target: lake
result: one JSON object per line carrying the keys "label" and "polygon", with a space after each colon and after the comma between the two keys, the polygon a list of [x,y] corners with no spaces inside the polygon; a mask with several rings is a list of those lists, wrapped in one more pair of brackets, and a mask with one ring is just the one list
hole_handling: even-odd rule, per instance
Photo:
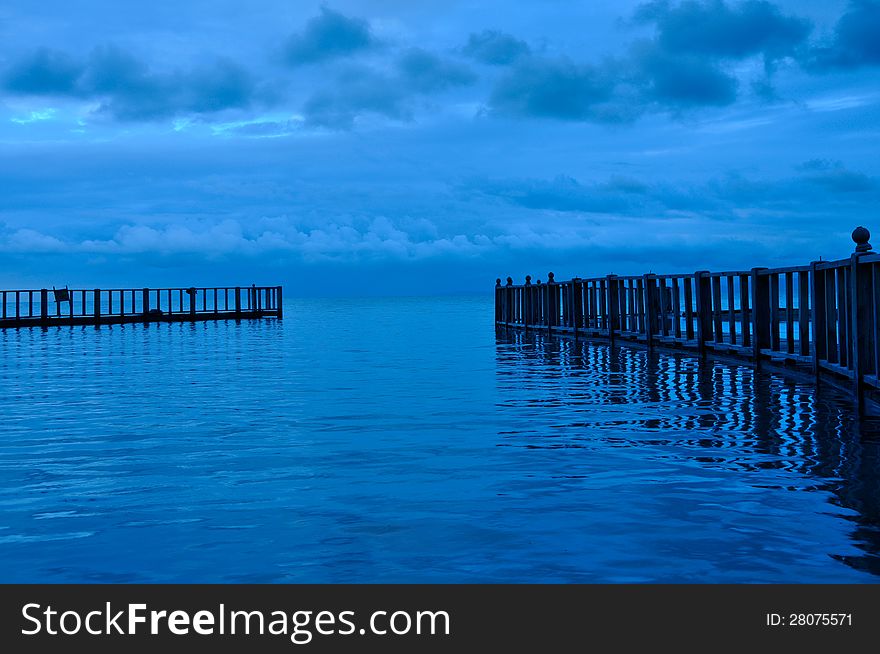
{"label": "lake", "polygon": [[0,330],[0,508],[0,582],[877,582],[880,574],[880,443],[876,428],[860,419],[836,392],[739,365],[646,349],[495,333],[491,297],[287,299],[284,321],[267,320]]}

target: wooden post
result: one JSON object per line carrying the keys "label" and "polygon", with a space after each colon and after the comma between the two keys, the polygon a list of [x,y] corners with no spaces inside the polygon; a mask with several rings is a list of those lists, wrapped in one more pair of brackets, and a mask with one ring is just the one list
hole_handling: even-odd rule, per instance
{"label": "wooden post", "polygon": [[101,314],[100,295],[100,289],[94,289],[93,294],[93,310],[95,323],[96,325],[100,323]]}
{"label": "wooden post", "polygon": [[530,275],[526,275],[522,296],[523,298],[523,306],[522,312],[524,332],[528,332],[531,323],[533,319],[533,293]]}
{"label": "wooden post", "polygon": [[149,290],[148,288],[142,288],[142,308],[144,316],[148,316],[150,307]]}
{"label": "wooden post", "polygon": [[709,271],[696,271],[694,274],[694,281],[696,301],[697,323],[697,337],[699,350],[702,355],[706,352],[706,342],[712,339],[713,323],[713,311],[711,297],[711,279]]}
{"label": "wooden post", "polygon": [[606,303],[608,316],[607,320],[608,328],[608,337],[613,345],[615,332],[619,328],[620,314],[620,306],[619,301],[620,299],[618,285],[619,281],[616,275],[611,274],[606,277],[606,281],[607,299]]}
{"label": "wooden post", "polygon": [[196,301],[197,291],[193,286],[188,289],[188,294],[190,299],[189,310],[190,316],[194,317],[196,313]]}
{"label": "wooden post", "polygon": [[40,309],[41,321],[45,324],[48,319],[48,289],[41,289],[40,294],[40,301],[41,311]]}
{"label": "wooden post", "polygon": [[571,309],[570,313],[571,317],[571,325],[576,341],[578,337],[579,329],[583,324],[583,285],[581,279],[576,277],[571,280]]}
{"label": "wooden post", "polygon": [[235,313],[236,317],[240,317],[241,313],[241,287],[235,287],[234,291],[235,309]]}
{"label": "wooden post", "polygon": [[818,380],[820,369],[820,361],[827,358],[827,352],[826,335],[827,331],[826,322],[826,305],[824,272],[817,269],[818,261],[813,261],[810,265],[811,295],[811,320],[813,347],[812,357],[813,363],[813,372]]}
{"label": "wooden post", "polygon": [[282,287],[281,285],[276,288],[276,301],[277,305],[276,307],[277,313],[277,318],[282,319],[283,317]]}
{"label": "wooden post", "polygon": [[648,347],[653,347],[653,338],[658,332],[657,319],[657,306],[658,301],[656,281],[656,275],[652,274],[647,274],[643,276],[643,283],[644,291],[642,300],[645,319],[644,322],[644,328]]}
{"label": "wooden post", "polygon": [[[851,256],[850,292],[851,304],[851,317],[848,322],[849,328],[848,340],[851,346],[850,366],[853,371],[853,380],[859,414],[865,413],[865,390],[863,380],[865,371],[870,369],[873,357],[871,338],[873,330],[873,303],[878,300],[873,295],[873,283],[871,265],[860,266],[858,258],[870,252],[871,247],[869,242],[870,232],[861,226],[852,232],[852,239],[857,245],[856,251]],[[878,347],[874,342],[873,347]]]}
{"label": "wooden post", "polygon": [[798,271],[798,324],[799,346],[799,354],[805,356],[810,355],[810,273],[802,271]]}
{"label": "wooden post", "polygon": [[501,320],[501,310],[502,306],[501,287],[501,279],[496,277],[495,294],[495,318],[496,326]]}
{"label": "wooden post", "polygon": [[758,271],[767,270],[761,266],[751,269],[752,281],[752,311],[753,355],[756,365],[760,365],[762,349],[769,348],[771,344],[770,323],[770,280],[768,275],[760,275]]}

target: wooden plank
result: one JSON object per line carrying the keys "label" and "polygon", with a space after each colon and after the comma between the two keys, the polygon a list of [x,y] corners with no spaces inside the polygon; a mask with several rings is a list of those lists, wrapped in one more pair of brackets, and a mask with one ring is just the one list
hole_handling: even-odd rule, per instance
{"label": "wooden plank", "polygon": [[810,292],[809,273],[802,271],[797,273],[798,277],[798,319],[799,341],[799,353],[802,355],[810,355]]}
{"label": "wooden plank", "polygon": [[744,347],[751,347],[751,331],[750,308],[749,281],[749,275],[742,274],[738,276],[739,282],[740,310],[741,318],[740,322],[741,336],[741,345]]}
{"label": "wooden plank", "polygon": [[681,302],[679,281],[678,277],[671,277],[672,293],[673,332],[674,338],[681,338],[682,334],[681,323]]}
{"label": "wooden plank", "polygon": [[779,309],[780,291],[779,274],[768,274],[769,280],[770,297],[769,301],[770,323],[770,349],[777,351],[780,350],[780,322]]}
{"label": "wooden plank", "polygon": [[735,289],[734,276],[726,276],[727,284],[728,321],[729,333],[728,342],[733,345],[737,344],[736,316],[735,303]]}
{"label": "wooden plank", "polygon": [[721,276],[711,276],[712,312],[714,339],[715,343],[722,343],[724,339],[723,336],[722,296],[721,287]]}
{"label": "wooden plank", "polygon": [[792,355],[795,349],[794,336],[794,317],[793,300],[794,296],[793,287],[793,272],[785,272],[785,307],[786,329],[786,351]]}

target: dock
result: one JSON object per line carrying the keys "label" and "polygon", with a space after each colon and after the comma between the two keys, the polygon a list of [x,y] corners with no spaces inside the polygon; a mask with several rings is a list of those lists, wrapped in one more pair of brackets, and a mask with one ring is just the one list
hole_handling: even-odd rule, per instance
{"label": "dock", "polygon": [[690,351],[700,355],[719,354],[759,366],[776,366],[808,375],[818,383],[826,381],[851,393],[862,415],[880,414],[880,257],[869,244],[870,231],[860,226],[851,233],[857,248],[848,258],[831,261],[814,261],[807,265],[720,272],[704,270],[682,274],[610,275],[556,282],[551,271],[545,283],[526,275],[524,284],[515,284],[509,276],[504,286],[497,278],[495,290],[495,328],[529,331],[574,338],[594,338]]}
{"label": "dock", "polygon": [[0,328],[13,328],[141,323],[255,319],[270,317],[281,319],[283,315],[282,286],[250,286],[234,287],[202,287],[82,289],[57,288],[49,289],[0,290]]}

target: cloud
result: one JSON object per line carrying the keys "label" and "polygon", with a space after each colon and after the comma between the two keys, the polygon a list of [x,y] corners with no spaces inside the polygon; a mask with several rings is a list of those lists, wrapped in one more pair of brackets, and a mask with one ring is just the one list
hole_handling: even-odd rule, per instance
{"label": "cloud", "polygon": [[308,21],[304,31],[291,37],[286,45],[285,53],[287,62],[293,65],[310,64],[347,56],[376,47],[377,42],[372,33],[369,24],[363,19],[347,17],[340,13],[331,10],[325,6],[321,8],[321,14]]}
{"label": "cloud", "polygon": [[812,159],[801,164],[796,168],[801,172],[806,173],[805,180],[823,187],[830,191],[837,193],[862,193],[880,189],[876,180],[863,173],[847,169],[842,162],[823,159]]}
{"label": "cloud", "polygon": [[367,68],[351,68],[338,75],[333,86],[327,87],[316,92],[304,104],[302,110],[307,125],[325,127],[335,129],[350,129],[359,115],[366,113],[371,113],[398,120],[410,120],[411,114],[405,104],[406,96],[402,87],[393,79],[387,75]]}
{"label": "cloud", "polygon": [[[0,229],[0,251],[18,254],[42,254],[51,253],[128,256],[143,255],[171,257],[184,255],[216,260],[231,256],[262,256],[269,253],[293,255],[308,261],[352,261],[378,259],[419,260],[443,256],[475,256],[492,245],[492,240],[483,235],[446,234],[438,236],[436,226],[428,221],[394,221],[383,215],[363,220],[326,221],[319,226],[305,227],[290,219],[264,219],[249,227],[237,220],[156,226],[137,224],[122,225],[110,238],[70,239],[64,240],[30,229],[18,229],[5,234]],[[415,225],[415,230],[409,230],[407,222]]]}
{"label": "cloud", "polygon": [[606,69],[574,63],[567,59],[548,59],[531,57],[518,63],[501,77],[495,84],[488,103],[493,112],[502,115],[548,118],[572,121],[595,120],[621,120],[615,109],[607,104],[613,99],[616,82]]}
{"label": "cloud", "polygon": [[418,48],[413,48],[402,53],[389,72],[362,66],[349,67],[339,73],[334,82],[313,94],[304,104],[302,111],[308,125],[346,130],[351,128],[357,118],[366,114],[380,115],[394,120],[407,121],[412,119],[414,110],[413,103],[417,98],[473,83],[476,77],[467,67]]}
{"label": "cloud", "polygon": [[880,66],[880,0],[852,0],[847,10],[837,22],[832,36],[826,43],[813,46],[802,60],[808,70],[819,72],[841,69],[853,69],[868,66]]}
{"label": "cloud", "polygon": [[494,65],[509,65],[521,57],[529,55],[531,51],[527,43],[508,34],[493,30],[485,30],[479,33],[472,33],[462,50],[463,54],[485,64]]}
{"label": "cloud", "polygon": [[69,95],[75,93],[77,81],[83,72],[83,64],[75,61],[66,54],[45,48],[40,48],[14,62],[3,77],[3,87],[9,92],[25,95]]}
{"label": "cloud", "polygon": [[402,55],[397,64],[402,83],[415,92],[424,93],[431,93],[455,86],[469,85],[475,81],[476,77],[472,71],[459,63],[447,60],[420,48],[411,48]]}
{"label": "cloud", "polygon": [[663,106],[681,107],[708,106],[725,106],[733,103],[737,98],[738,80],[723,70],[718,64],[698,55],[671,53],[651,43],[645,43],[634,48],[632,61],[634,66],[632,74],[637,81],[645,98],[659,103]]}
{"label": "cloud", "polygon": [[186,71],[154,72],[131,54],[116,47],[96,47],[85,61],[77,62],[65,55],[39,50],[14,63],[4,79],[4,89],[16,94],[62,97],[98,102],[96,113],[122,121],[150,121],[195,114],[210,114],[229,109],[248,108],[256,95],[256,85],[248,72],[229,60],[218,59]]}
{"label": "cloud", "polygon": [[804,43],[813,27],[808,20],[796,16],[784,15],[777,6],[764,0],[749,0],[729,4],[723,0],[686,0],[677,4],[665,0],[657,0],[639,6],[635,16],[637,21],[654,24],[657,30],[657,43],[665,52],[723,58],[739,59],[759,54],[771,59],[792,55],[798,46]]}

